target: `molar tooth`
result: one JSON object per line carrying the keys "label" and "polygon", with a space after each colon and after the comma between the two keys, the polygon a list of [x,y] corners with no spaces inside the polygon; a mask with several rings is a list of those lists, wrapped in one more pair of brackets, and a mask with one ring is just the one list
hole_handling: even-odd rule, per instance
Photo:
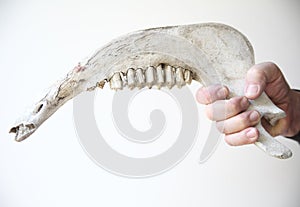
{"label": "molar tooth", "polygon": [[127,86],[127,76],[122,72],[120,72],[120,76],[122,81],[122,85],[123,87]]}
{"label": "molar tooth", "polygon": [[114,74],[111,78],[110,81],[110,88],[115,90],[122,89],[123,89],[123,85],[121,77],[119,72],[115,73]]}
{"label": "molar tooth", "polygon": [[146,69],[145,73],[146,83],[146,85],[149,87],[147,88],[151,88],[155,83],[155,71],[154,67],[150,66]]}
{"label": "molar tooth", "polygon": [[143,70],[140,68],[139,67],[136,71],[136,86],[139,88],[143,88],[145,85],[145,78]]}
{"label": "molar tooth", "polygon": [[176,68],[175,77],[176,84],[178,88],[180,88],[185,85],[184,75],[183,73],[183,69],[181,67],[177,67],[179,68]]}
{"label": "molar tooth", "polygon": [[174,72],[174,68],[173,67],[168,65],[167,67],[166,65],[165,72],[166,84],[169,89],[171,89],[175,84]]}
{"label": "molar tooth", "polygon": [[136,83],[135,78],[135,70],[133,68],[129,68],[127,71],[126,75],[127,77],[127,84],[129,89],[133,89],[134,88]]}
{"label": "molar tooth", "polygon": [[191,84],[192,80],[192,76],[191,71],[186,69],[184,72],[184,79],[187,84]]}
{"label": "molar tooth", "polygon": [[164,73],[165,74],[161,64],[156,68],[156,84],[158,89],[160,89],[163,85],[164,87],[165,81],[165,77]]}

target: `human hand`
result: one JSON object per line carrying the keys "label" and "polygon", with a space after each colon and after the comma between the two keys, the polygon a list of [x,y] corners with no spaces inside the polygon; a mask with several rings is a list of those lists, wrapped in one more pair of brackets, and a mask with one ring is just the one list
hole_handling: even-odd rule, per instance
{"label": "human hand", "polygon": [[220,132],[225,134],[225,141],[230,145],[241,145],[254,143],[258,140],[259,133],[255,126],[260,121],[260,115],[256,110],[246,111],[250,104],[248,100],[253,100],[259,97],[264,91],[269,97],[273,103],[286,112],[286,117],[278,121],[275,126],[272,126],[262,117],[262,123],[265,129],[273,136],[281,135],[284,136],[294,136],[300,131],[300,93],[292,90],[290,88],[278,66],[270,62],[256,64],[248,70],[246,77],[245,96],[238,97],[234,97],[228,100],[225,99],[229,95],[229,91],[226,86],[216,85],[200,88],[197,92],[196,97],[199,103],[206,105],[206,114],[208,118],[216,122],[217,127]]}

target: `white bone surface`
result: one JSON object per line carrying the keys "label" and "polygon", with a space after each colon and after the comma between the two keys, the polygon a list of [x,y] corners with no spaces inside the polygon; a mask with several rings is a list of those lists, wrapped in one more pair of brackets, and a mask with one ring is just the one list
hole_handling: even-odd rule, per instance
{"label": "white bone surface", "polygon": [[[223,24],[207,23],[156,28],[138,31],[118,38],[104,46],[97,51],[89,58],[82,62],[67,74],[66,77],[54,85],[48,93],[36,104],[33,107],[32,113],[25,115],[11,128],[11,132],[16,133],[16,140],[21,141],[29,136],[60,107],[66,102],[83,91],[95,89],[97,86],[102,85],[104,80],[111,80],[112,88],[119,89],[123,88],[121,75],[112,75],[119,72],[127,73],[127,84],[129,88],[136,87],[141,88],[145,86],[145,77],[142,69],[137,69],[152,66],[156,67],[157,78],[156,85],[159,88],[165,84],[170,88],[175,84],[174,73],[172,66],[180,67],[186,69],[184,75],[185,82],[189,83],[192,79],[200,82],[204,85],[217,84],[222,84],[227,86],[231,92],[230,97],[239,95],[243,95],[244,81],[247,70],[255,63],[254,58],[253,49],[250,43],[245,36],[233,28]],[[270,155],[284,159],[292,155],[291,151],[268,134],[259,123],[257,127],[260,133],[260,136],[256,145]],[[255,109],[272,124],[285,116],[284,112],[273,104],[264,92],[258,100],[252,101],[249,110]],[[41,105],[43,103],[42,107],[37,114],[35,111],[36,107]],[[135,74],[131,71],[126,71],[130,68],[136,68]],[[166,68],[161,69],[162,62]],[[186,71],[192,71],[191,75]]]}

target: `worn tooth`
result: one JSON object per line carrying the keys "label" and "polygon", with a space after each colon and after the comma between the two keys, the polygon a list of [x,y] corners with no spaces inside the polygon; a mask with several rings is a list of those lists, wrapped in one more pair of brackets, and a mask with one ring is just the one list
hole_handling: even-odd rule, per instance
{"label": "worn tooth", "polygon": [[147,68],[145,72],[146,84],[149,87],[147,88],[151,88],[155,83],[155,68],[151,66]]}
{"label": "worn tooth", "polygon": [[180,88],[185,85],[184,75],[183,70],[181,67],[177,67],[179,68],[176,68],[175,79],[177,87]]}
{"label": "worn tooth", "polygon": [[133,68],[129,68],[127,71],[126,75],[127,77],[127,84],[129,89],[133,89],[134,88],[136,83],[135,78],[135,70]]}
{"label": "worn tooth", "polygon": [[122,81],[122,86],[125,87],[127,86],[127,76],[122,72],[120,72],[120,76]]}
{"label": "worn tooth", "polygon": [[110,81],[110,88],[115,90],[122,89],[123,87],[123,85],[121,77],[119,72],[115,73],[114,74],[111,78]]}
{"label": "worn tooth", "polygon": [[143,88],[145,85],[145,78],[143,70],[140,68],[139,67],[136,71],[136,86],[139,88]]}
{"label": "worn tooth", "polygon": [[166,66],[165,70],[165,74],[166,84],[169,89],[171,89],[175,84],[174,69],[173,67],[168,65],[169,66]]}
{"label": "worn tooth", "polygon": [[156,84],[158,89],[159,89],[163,86],[164,86],[165,81],[165,77],[164,73],[165,74],[161,64],[156,68]]}
{"label": "worn tooth", "polygon": [[184,72],[184,79],[187,84],[191,84],[192,80],[192,76],[191,71],[186,69]]}
{"label": "worn tooth", "polygon": [[99,82],[95,85],[98,87],[102,89],[103,89],[104,86],[107,81],[108,80],[104,80]]}

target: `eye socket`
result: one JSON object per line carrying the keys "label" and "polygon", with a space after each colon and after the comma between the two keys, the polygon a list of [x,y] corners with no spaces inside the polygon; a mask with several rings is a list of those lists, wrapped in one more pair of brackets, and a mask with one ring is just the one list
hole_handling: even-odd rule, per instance
{"label": "eye socket", "polygon": [[36,113],[36,114],[40,112],[43,107],[43,103],[42,103],[40,104],[36,107],[36,108],[34,112]]}

